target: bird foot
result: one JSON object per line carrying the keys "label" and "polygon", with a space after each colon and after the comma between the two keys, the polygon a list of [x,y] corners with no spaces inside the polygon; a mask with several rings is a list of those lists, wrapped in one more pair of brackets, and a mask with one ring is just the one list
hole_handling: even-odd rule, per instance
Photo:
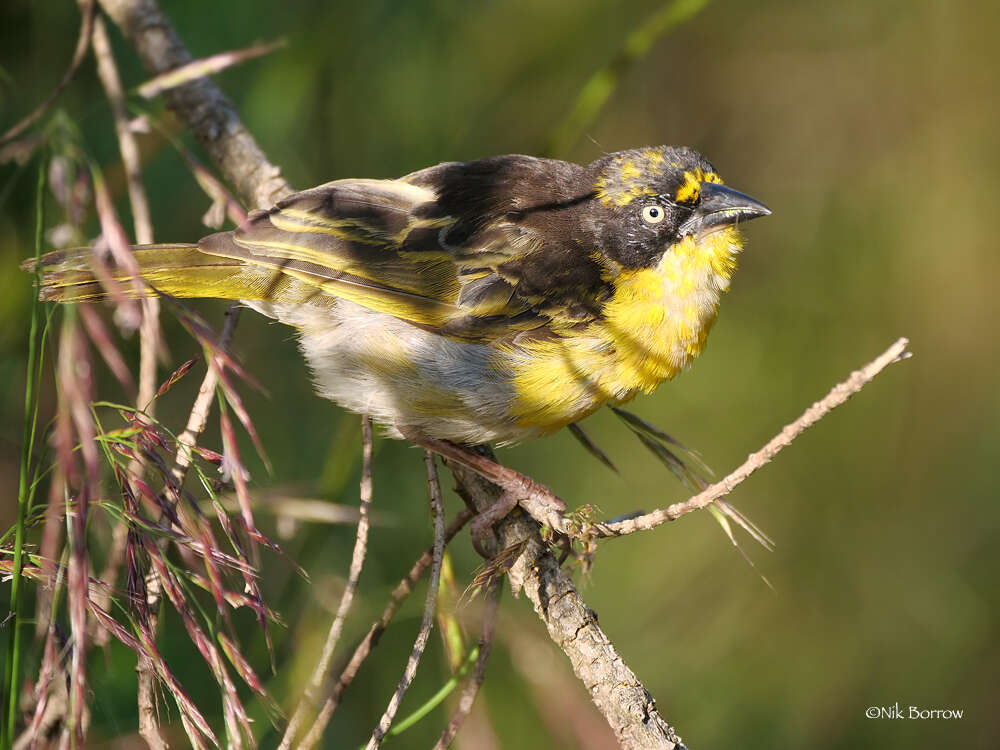
{"label": "bird foot", "polygon": [[425,437],[408,428],[398,428],[406,439],[449,460],[462,464],[501,488],[502,494],[495,503],[485,508],[477,508],[477,516],[472,522],[472,528],[479,531],[479,541],[484,541],[485,532],[519,506],[541,525],[559,533],[566,533],[567,526],[565,516],[567,504],[548,488],[527,476],[507,467],[467,447],[446,441]]}

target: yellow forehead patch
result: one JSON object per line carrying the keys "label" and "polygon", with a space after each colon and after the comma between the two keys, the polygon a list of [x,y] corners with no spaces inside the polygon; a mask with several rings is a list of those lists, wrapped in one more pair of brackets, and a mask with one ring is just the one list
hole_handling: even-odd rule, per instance
{"label": "yellow forehead patch", "polygon": [[620,207],[626,206],[638,197],[656,195],[655,191],[643,182],[644,171],[631,160],[624,160],[620,158],[615,160],[615,164],[618,168],[618,174],[610,177],[602,175],[596,180],[594,188],[598,199],[607,207],[615,206]]}
{"label": "yellow forehead patch", "polygon": [[678,189],[675,194],[675,201],[681,203],[692,202],[698,199],[700,191],[700,183],[707,182],[722,184],[722,180],[716,172],[706,172],[697,166],[694,170],[688,170],[684,172],[684,182]]}
{"label": "yellow forehead patch", "polygon": [[663,167],[665,160],[661,151],[651,149],[643,152],[643,156],[646,160],[647,164],[647,169],[654,174],[659,174],[663,171]]}
{"label": "yellow forehead patch", "polygon": [[622,165],[621,172],[621,178],[623,182],[638,179],[642,174],[640,169],[636,166],[632,160],[628,160]]}

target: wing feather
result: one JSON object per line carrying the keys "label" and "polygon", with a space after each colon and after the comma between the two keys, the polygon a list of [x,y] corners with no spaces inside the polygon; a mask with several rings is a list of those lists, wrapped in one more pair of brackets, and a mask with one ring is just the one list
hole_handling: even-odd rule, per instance
{"label": "wing feather", "polygon": [[[339,180],[291,196],[267,212],[256,212],[235,232],[214,234],[198,243],[200,251],[258,268],[273,287],[281,276],[295,280],[296,297],[302,299],[301,289],[317,290],[307,295],[317,304],[330,304],[322,296],[348,300],[453,338],[484,341],[545,328],[555,319],[543,278],[548,272],[556,282],[567,275],[548,260],[552,250],[538,224],[519,220],[529,209],[532,190],[541,199],[569,200],[573,194],[553,193],[547,169],[580,170],[578,166],[526,157],[501,157],[477,162],[443,165],[397,180]],[[565,294],[591,299],[599,273],[590,273],[581,287],[564,289]],[[556,264],[589,264],[587,252],[556,253]],[[555,309],[566,307],[561,300],[556,300]]]}

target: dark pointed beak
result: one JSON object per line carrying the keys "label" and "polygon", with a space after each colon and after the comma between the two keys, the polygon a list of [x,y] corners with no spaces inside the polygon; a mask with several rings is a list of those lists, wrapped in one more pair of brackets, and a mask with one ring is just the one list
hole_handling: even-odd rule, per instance
{"label": "dark pointed beak", "polygon": [[700,200],[695,211],[682,228],[684,234],[693,234],[717,227],[730,225],[771,214],[770,210],[764,204],[745,194],[725,186],[709,182],[701,182],[700,187]]}

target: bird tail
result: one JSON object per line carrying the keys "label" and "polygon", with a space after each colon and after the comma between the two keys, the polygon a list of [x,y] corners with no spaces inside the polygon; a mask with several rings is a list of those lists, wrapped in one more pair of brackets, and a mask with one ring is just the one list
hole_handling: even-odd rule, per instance
{"label": "bird tail", "polygon": [[[141,277],[148,285],[132,285],[133,275],[120,267],[110,266],[108,275],[122,285],[122,292],[133,298],[142,294],[152,296],[160,292],[177,297],[202,297],[234,300],[259,297],[260,274],[247,274],[241,260],[211,255],[200,250],[193,244],[154,244],[134,247],[134,254]],[[41,286],[39,296],[44,301],[69,302],[94,301],[108,296],[96,273],[92,248],[72,248],[46,254],[40,258]],[[26,270],[34,270],[34,258],[21,265]]]}

